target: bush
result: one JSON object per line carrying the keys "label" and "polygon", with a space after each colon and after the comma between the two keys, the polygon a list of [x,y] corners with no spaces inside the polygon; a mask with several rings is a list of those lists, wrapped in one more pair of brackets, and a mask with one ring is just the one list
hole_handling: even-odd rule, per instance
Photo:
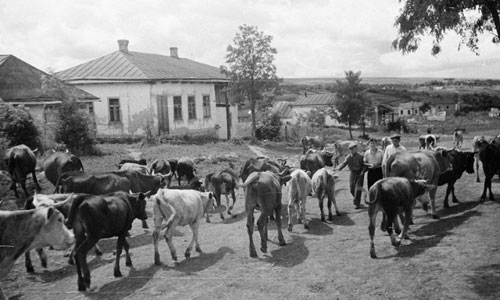
{"label": "bush", "polygon": [[0,105],[0,135],[6,139],[9,147],[15,146],[20,144],[24,144],[33,149],[40,147],[39,132],[29,111],[22,108],[16,108],[8,104],[2,102]]}
{"label": "bush", "polygon": [[264,140],[281,141],[281,128],[282,122],[279,113],[275,113],[270,116],[257,126],[256,131],[256,138],[259,140]]}
{"label": "bush", "polygon": [[95,152],[94,145],[95,147],[95,141],[92,136],[88,123],[89,125],[90,120],[83,112],[79,111],[76,102],[72,101],[63,101],[58,111],[58,122],[56,130],[56,142],[64,143],[71,152],[82,154],[89,154]]}
{"label": "bush", "polygon": [[409,128],[407,123],[406,120],[402,119],[397,119],[396,121],[392,122],[392,121],[388,123],[388,130],[391,131],[395,131],[399,132],[402,129],[404,133],[409,133]]}

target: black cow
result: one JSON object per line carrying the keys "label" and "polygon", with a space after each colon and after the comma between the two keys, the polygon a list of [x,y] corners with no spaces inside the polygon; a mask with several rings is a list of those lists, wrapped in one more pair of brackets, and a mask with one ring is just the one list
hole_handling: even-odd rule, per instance
{"label": "black cow", "polygon": [[[370,254],[371,258],[376,258],[374,243],[374,237],[377,212],[382,210],[387,217],[387,222],[381,224],[382,230],[386,230],[390,236],[391,242],[393,246],[399,246],[402,238],[406,236],[411,219],[416,197],[422,195],[427,191],[436,186],[426,184],[424,180],[411,180],[401,177],[389,177],[377,181],[369,190],[369,199],[364,202],[369,205],[368,211],[369,217],[369,232],[371,241]],[[393,223],[399,229],[397,216],[401,209],[404,213],[404,226],[398,241],[393,233]]]}
{"label": "black cow", "polygon": [[326,151],[308,151],[306,154],[301,156],[300,161],[300,168],[308,173],[311,178],[316,171],[326,166],[332,167],[333,163],[332,159],[334,154]]}
{"label": "black cow", "polygon": [[[194,163],[192,159],[183,157],[184,158],[180,158],[177,162],[176,169],[176,173],[178,181],[178,185],[180,186],[181,184],[181,180],[184,176],[186,178],[188,182],[191,182],[195,176],[196,172],[196,169]],[[170,159],[169,162],[170,164]]]}
{"label": "black cow", "polygon": [[[53,207],[60,211],[65,218],[67,217],[72,203],[74,198],[82,194],[50,194],[46,195],[42,194],[35,194],[36,195],[30,197],[26,200],[24,209],[27,210],[39,208],[44,207]],[[25,251],[25,265],[27,272],[31,273],[35,271],[31,260],[30,251]],[[44,248],[37,248],[36,250],[40,259],[42,267],[47,268],[47,257],[43,249]],[[95,250],[96,255],[102,255],[102,252],[96,243]],[[69,261],[70,264],[74,264],[72,255],[70,256]]]}
{"label": "black cow", "polygon": [[45,159],[44,164],[44,170],[46,178],[56,187],[54,193],[58,192],[58,186],[56,185],[59,177],[65,172],[72,171],[84,171],[83,165],[80,159],[76,156],[70,153],[64,152],[54,152]]}
{"label": "black cow", "polygon": [[451,191],[452,197],[452,202],[457,203],[459,202],[455,195],[455,191],[454,186],[455,182],[461,177],[464,171],[470,174],[474,173],[474,152],[464,152],[454,149],[447,152],[448,158],[453,169],[445,172],[440,175],[438,181],[438,186],[448,184],[445,197],[444,204],[444,208],[449,208],[448,197]]}
{"label": "black cow", "polygon": [[12,183],[10,189],[14,191],[16,197],[19,197],[16,186],[19,182],[27,198],[29,194],[27,191],[25,182],[28,174],[32,173],[33,180],[35,184],[38,191],[42,191],[37,179],[35,172],[36,162],[36,158],[34,152],[27,145],[22,144],[17,146],[12,147],[6,150],[4,157],[4,162],[10,175],[12,179]]}
{"label": "black cow", "polygon": [[70,171],[62,174],[58,181],[61,186],[61,193],[82,193],[100,195],[106,194],[117,191],[130,191],[132,187],[131,181],[125,177],[112,173],[104,173],[94,174],[78,171]]}
{"label": "black cow", "polygon": [[68,228],[73,228],[76,242],[75,247],[75,261],[78,278],[78,291],[84,291],[90,287],[91,279],[86,257],[89,250],[101,239],[105,238],[118,237],[116,249],[116,254],[114,270],[114,277],[122,277],[119,266],[119,262],[123,247],[125,250],[127,266],[132,266],[132,262],[129,254],[129,245],[126,239],[128,232],[131,228],[133,220],[136,218],[143,220],[147,220],[147,215],[145,210],[146,202],[144,193],[133,194],[119,191],[112,194],[104,195],[83,195],[76,197],[73,201],[68,217],[67,223]]}
{"label": "black cow", "polygon": [[304,154],[308,151],[306,150],[312,149],[323,150],[325,146],[324,140],[321,137],[317,136],[312,137],[308,136],[304,136],[301,140],[301,141],[303,148],[303,154]]}
{"label": "black cow", "polygon": [[489,198],[492,202],[495,200],[491,189],[491,185],[492,179],[496,173],[500,175],[500,149],[496,145],[485,140],[481,140],[478,142],[479,150],[479,158],[483,166],[483,169],[485,176],[484,186],[482,196],[481,194],[480,202],[485,202],[487,189],[489,190]]}

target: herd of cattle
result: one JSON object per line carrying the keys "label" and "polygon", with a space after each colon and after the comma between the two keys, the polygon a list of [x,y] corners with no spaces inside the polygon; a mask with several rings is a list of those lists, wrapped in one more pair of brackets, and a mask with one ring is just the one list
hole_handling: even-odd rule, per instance
{"label": "herd of cattle", "polygon": [[[119,264],[121,253],[125,250],[126,265],[131,266],[127,236],[135,219],[143,220],[142,227],[147,228],[146,200],[152,204],[154,224],[154,264],[161,264],[158,249],[158,238],[164,235],[173,260],[178,260],[173,241],[173,233],[176,227],[190,225],[193,236],[184,254],[189,259],[193,245],[198,252],[202,252],[198,239],[200,221],[204,218],[210,223],[209,214],[219,214],[223,220],[225,211],[229,216],[236,201],[235,190],[241,186],[244,190],[250,257],[257,256],[252,236],[254,229],[254,210],[260,210],[257,226],[261,239],[261,252],[267,252],[267,219],[276,220],[279,244],[284,246],[285,242],[281,229],[282,188],[285,184],[288,195],[288,230],[293,231],[293,216],[297,214],[297,222],[309,229],[305,211],[307,196],[314,195],[318,198],[321,220],[326,222],[323,201],[327,197],[328,220],[333,220],[332,203],[337,216],[341,215],[335,199],[335,181],[338,175],[327,167],[334,167],[348,152],[348,145],[353,141],[338,141],[332,144],[324,143],[320,137],[303,137],[303,153],[300,159],[300,168],[293,169],[286,165],[286,161],[261,157],[247,159],[238,173],[232,165],[220,171],[209,174],[202,181],[197,175],[196,166],[191,158],[152,161],[149,166],[145,160],[121,160],[116,171],[95,173],[87,171],[78,157],[66,152],[54,152],[43,161],[43,168],[46,177],[55,187],[54,193],[29,195],[25,183],[27,175],[31,174],[37,190],[41,190],[35,173],[36,157],[32,150],[23,144],[6,150],[4,161],[12,181],[11,188],[18,198],[17,184],[21,185],[26,197],[24,210],[0,212],[0,279],[4,278],[20,256],[24,253],[27,272],[34,272],[29,251],[36,248],[44,268],[48,262],[42,247],[50,246],[56,249],[66,249],[75,244],[68,260],[77,267],[78,290],[85,291],[90,287],[91,279],[86,257],[88,252],[95,247],[96,255],[101,253],[97,243],[100,239],[117,237],[114,277],[121,276]],[[459,202],[454,193],[454,184],[465,172],[474,173],[474,161],[481,161],[485,175],[483,192],[480,199],[484,202],[488,189],[490,200],[495,200],[491,191],[491,180],[495,174],[500,174],[500,135],[496,137],[476,136],[472,142],[474,147],[472,152],[461,151],[463,136],[461,132],[454,132],[454,149],[436,147],[439,137],[430,134],[420,138],[423,150],[394,153],[386,163],[387,177],[376,182],[368,192],[369,233],[371,240],[370,256],[376,257],[373,241],[377,211],[383,211],[382,230],[387,231],[394,246],[398,246],[411,224],[413,208],[417,199],[422,201],[425,210],[428,202],[422,195],[428,190],[433,218],[438,218],[435,205],[436,187],[447,184],[444,207],[449,207],[448,198],[451,192],[453,203]],[[382,138],[381,144],[383,149],[390,143],[390,139]],[[399,227],[398,214],[404,224],[402,232]],[[364,143],[358,143],[360,152],[365,150]],[[226,199],[227,207],[221,204],[222,194]],[[176,177],[178,185],[172,185],[171,179]],[[398,240],[393,233],[393,225],[395,233],[401,233]],[[0,299],[6,299],[0,287]],[[187,179],[187,185],[180,185],[183,179]]]}

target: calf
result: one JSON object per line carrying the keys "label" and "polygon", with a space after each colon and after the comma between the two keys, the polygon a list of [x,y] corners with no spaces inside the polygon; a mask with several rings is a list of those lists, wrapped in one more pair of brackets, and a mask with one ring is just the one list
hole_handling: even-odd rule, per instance
{"label": "calf", "polygon": [[162,159],[156,159],[151,163],[150,167],[149,172],[152,175],[159,174],[168,176],[167,177],[167,187],[170,187],[171,183],[171,179],[173,172],[175,172],[171,166],[170,162],[166,161]]}
{"label": "calf", "polygon": [[145,209],[146,203],[145,199],[146,195],[142,193],[134,194],[130,194],[120,191],[112,194],[104,195],[82,195],[75,198],[71,206],[66,224],[69,228],[73,228],[76,240],[75,249],[75,261],[78,278],[78,291],[84,291],[90,287],[91,279],[86,257],[88,252],[102,238],[118,237],[116,248],[116,254],[114,270],[114,277],[122,277],[120,270],[119,264],[122,248],[125,249],[127,267],[132,265],[129,253],[129,245],[126,239],[128,232],[131,228],[133,220],[136,218],[143,220],[147,219],[147,215]]}
{"label": "calf", "polygon": [[[406,236],[411,219],[416,197],[422,195],[427,191],[436,187],[431,185],[426,184],[424,180],[411,180],[401,177],[389,177],[377,181],[369,190],[369,200],[364,202],[369,205],[368,211],[369,219],[369,232],[371,241],[370,250],[370,257],[376,258],[374,243],[374,237],[377,212],[382,210],[387,217],[387,221],[385,225],[393,246],[399,246],[402,238]],[[393,224],[397,222],[396,216],[401,209],[404,213],[404,226],[398,241],[393,233]]]}
{"label": "calf", "polygon": [[304,154],[310,149],[315,149],[320,150],[324,149],[325,145],[325,144],[322,138],[318,136],[311,137],[309,136],[304,136],[301,140],[301,141],[303,148],[303,154]]}
{"label": "calf", "polygon": [[291,178],[289,182],[287,183],[289,196],[288,209],[288,231],[292,231],[293,227],[292,220],[293,210],[295,209],[297,215],[297,219],[299,224],[303,224],[305,229],[309,229],[309,224],[305,221],[306,205],[307,197],[311,191],[312,187],[312,182],[310,178],[306,172],[300,169],[296,169],[290,174]]}
{"label": "calf", "polygon": [[[74,236],[64,225],[64,216],[53,207],[28,210],[10,211],[0,211],[0,281],[6,276],[18,258],[26,251],[36,248],[50,246],[57,250],[63,250],[69,248],[74,242]],[[0,286],[0,299],[8,299],[4,293]]]}
{"label": "calf", "polygon": [[268,171],[262,172],[252,172],[242,186],[245,188],[245,208],[247,216],[247,231],[249,238],[249,249],[251,257],[257,257],[257,255],[253,241],[254,216],[253,213],[256,208],[260,206],[261,212],[257,224],[261,239],[261,252],[267,252],[267,236],[268,238],[267,227],[268,217],[274,213],[277,226],[279,245],[282,246],[286,244],[281,230],[281,200],[282,196],[281,185],[291,179],[290,175],[285,176]]}
{"label": "calf", "polygon": [[[213,192],[217,203],[217,207],[221,205],[221,196],[223,193],[226,199],[227,208],[227,212],[230,216],[236,201],[235,190],[239,180],[233,169],[227,168],[217,173],[212,173],[208,174],[205,178],[205,187],[208,191]],[[228,195],[230,192],[233,200],[232,206],[230,204]],[[221,219],[225,219],[223,214],[221,211],[220,215]]]}
{"label": "calf", "polygon": [[[155,265],[161,265],[158,247],[158,241],[162,230],[165,229],[164,236],[169,247],[173,261],[177,261],[177,256],[175,248],[173,244],[173,233],[176,227],[189,225],[193,234],[191,241],[185,252],[185,257],[189,258],[194,243],[197,252],[202,252],[198,240],[200,219],[201,220],[204,214],[215,213],[225,208],[220,206],[215,210],[213,206],[214,201],[211,193],[204,193],[192,190],[182,190],[160,189],[155,195],[151,197],[153,204],[153,212],[155,228],[153,233],[154,251],[154,261]],[[164,219],[166,224],[162,226]]]}
{"label": "calf", "polygon": [[459,150],[462,146],[463,142],[463,130],[457,129],[456,128],[453,134],[453,142],[454,148],[458,148]]}
{"label": "calf", "polygon": [[41,187],[38,183],[37,178],[35,172],[36,162],[36,158],[34,153],[27,145],[21,144],[22,145],[15,146],[6,150],[4,157],[4,162],[10,175],[12,179],[12,183],[10,189],[14,191],[16,197],[19,197],[16,186],[19,182],[27,198],[30,194],[27,191],[25,182],[28,174],[32,174],[33,180],[35,184],[38,191],[41,191]]}
{"label": "calf", "polygon": [[118,164],[118,168],[121,168],[122,165],[126,163],[132,163],[146,166],[147,164],[146,160],[144,159],[135,160],[133,159],[122,159]]}
{"label": "calf", "polygon": [[312,189],[317,196],[319,202],[319,206],[321,215],[321,221],[326,222],[324,215],[323,205],[324,201],[324,196],[326,195],[328,199],[327,205],[329,213],[328,216],[328,220],[333,220],[333,215],[331,210],[332,202],[336,211],[336,215],[339,216],[341,215],[336,202],[335,195],[335,179],[333,175],[328,172],[325,167],[316,172],[313,176],[312,181]]}

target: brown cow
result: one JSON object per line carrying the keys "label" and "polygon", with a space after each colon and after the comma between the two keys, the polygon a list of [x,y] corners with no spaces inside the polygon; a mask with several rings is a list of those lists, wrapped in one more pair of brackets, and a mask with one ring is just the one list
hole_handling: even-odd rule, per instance
{"label": "brown cow", "polygon": [[[393,246],[399,246],[402,238],[406,236],[411,219],[416,197],[422,195],[427,191],[435,188],[435,186],[426,184],[424,180],[410,180],[400,177],[389,177],[377,181],[369,190],[369,200],[364,200],[368,204],[369,224],[369,232],[371,241],[370,250],[370,257],[376,258],[374,243],[374,237],[377,212],[382,210],[387,217],[387,221],[382,229],[387,231],[390,236],[391,242]],[[404,226],[398,241],[394,235],[392,225],[394,224],[399,227],[396,217],[400,209],[404,212]]]}
{"label": "brown cow", "polygon": [[313,151],[309,150],[306,154],[301,156],[300,161],[300,168],[308,173],[311,178],[315,173],[318,170],[326,166],[334,167],[333,160],[332,162],[333,154],[326,151]]}
{"label": "brown cow", "polygon": [[56,185],[61,174],[70,171],[84,171],[83,165],[80,159],[76,156],[70,153],[66,152],[54,152],[47,157],[44,161],[44,172],[46,177],[55,187],[54,193],[58,192],[59,186]]}
{"label": "brown cow", "polygon": [[[387,177],[404,177],[411,180],[418,179],[424,179],[435,188],[429,191],[432,216],[435,220],[439,218],[436,212],[435,201],[435,196],[440,176],[446,172],[451,172],[452,170],[450,162],[447,154],[448,150],[440,149],[436,151],[428,150],[424,150],[413,152],[398,152],[390,156],[387,162]],[[426,209],[428,203],[424,203],[424,209]]]}
{"label": "brown cow", "polygon": [[32,174],[33,180],[35,184],[38,191],[41,191],[41,187],[38,183],[37,178],[35,172],[36,162],[36,158],[34,152],[27,146],[23,144],[16,146],[12,147],[6,150],[4,157],[4,161],[10,175],[12,179],[12,183],[10,189],[14,191],[16,197],[19,197],[16,186],[19,182],[25,194],[25,198],[29,196],[29,193],[27,191],[25,182],[28,174]]}
{"label": "brown cow", "polygon": [[[57,250],[64,250],[70,247],[74,242],[74,236],[64,225],[64,218],[62,214],[53,207],[28,210],[10,211],[0,211],[0,280],[6,276],[18,258],[26,251],[36,248],[50,246]],[[8,299],[4,293],[0,286],[0,299]]]}
{"label": "brown cow", "polygon": [[254,219],[254,211],[258,206],[262,210],[257,222],[257,226],[260,233],[261,241],[261,252],[267,252],[267,236],[268,238],[267,227],[268,217],[274,213],[277,226],[279,245],[281,246],[286,245],[281,228],[281,209],[282,205],[281,200],[282,196],[281,185],[291,179],[290,175],[285,176],[268,171],[262,172],[254,172],[250,174],[242,186],[245,188],[245,208],[247,215],[247,231],[249,238],[249,248],[251,257],[257,257],[257,255],[253,241]]}
{"label": "brown cow", "polygon": [[325,144],[323,139],[321,137],[317,136],[312,137],[310,136],[304,136],[301,140],[301,141],[303,148],[303,154],[304,154],[310,149],[322,150],[325,148]]}
{"label": "brown cow", "polygon": [[[227,212],[230,216],[236,201],[235,190],[237,187],[239,179],[235,171],[230,168],[226,168],[219,172],[206,175],[205,180],[205,185],[206,191],[213,192],[217,203],[217,206],[221,206],[221,200],[222,194],[226,197]],[[231,206],[228,195],[229,193],[231,194],[233,201]],[[225,219],[222,211],[220,214],[221,219]]]}

